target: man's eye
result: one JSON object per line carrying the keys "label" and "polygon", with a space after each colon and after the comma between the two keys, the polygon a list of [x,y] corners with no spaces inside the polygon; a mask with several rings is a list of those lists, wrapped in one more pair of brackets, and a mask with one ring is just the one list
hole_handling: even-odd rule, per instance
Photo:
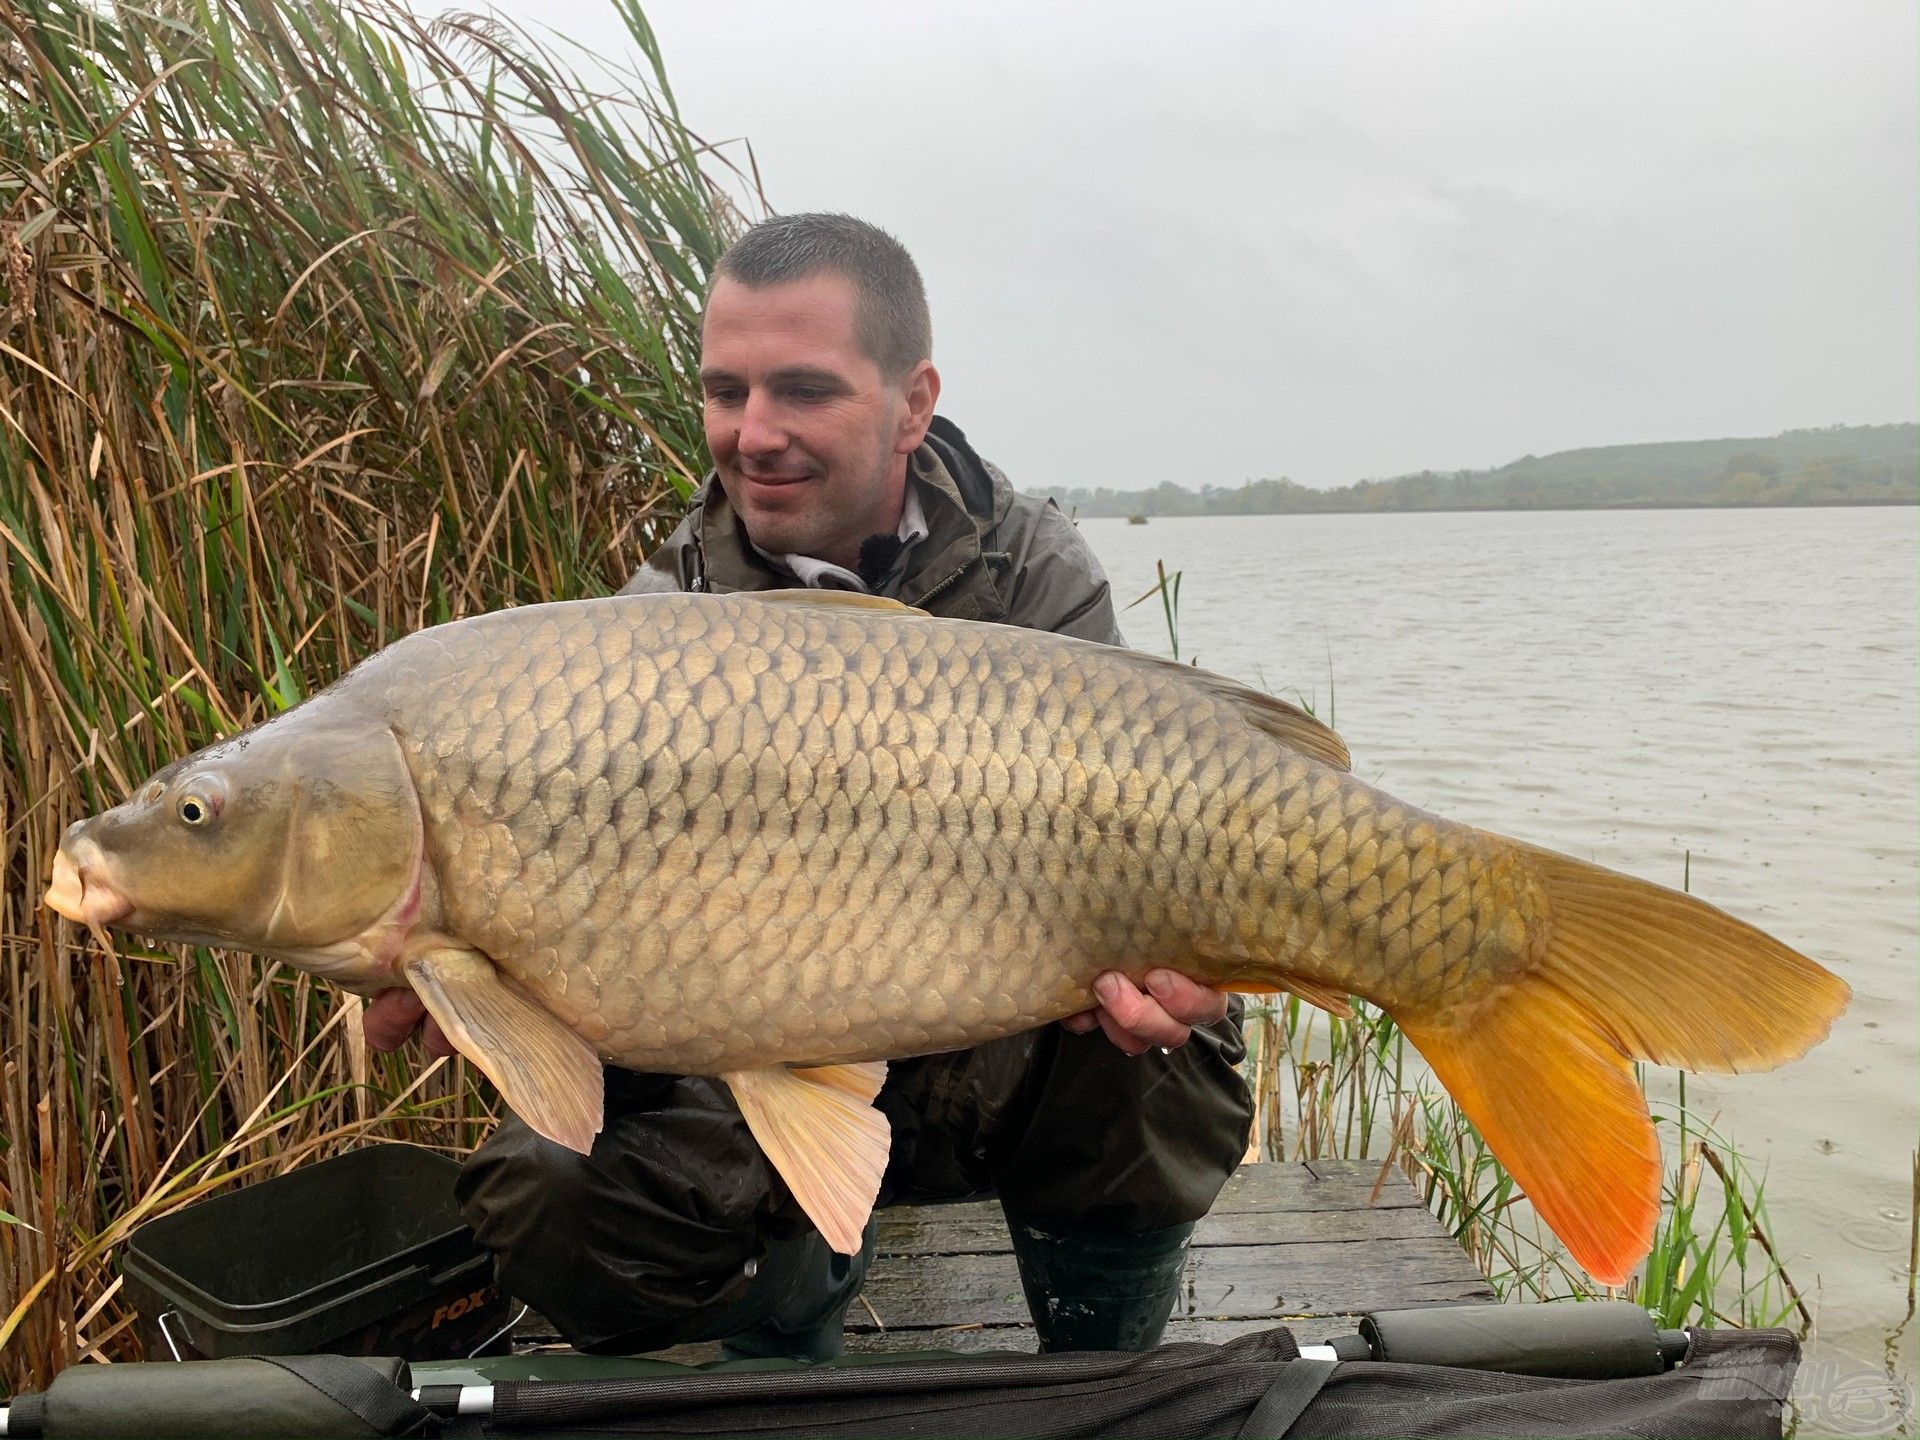
{"label": "man's eye", "polygon": [[813,403],[825,399],[828,393],[824,388],[809,386],[799,386],[793,388],[790,393],[793,398],[804,403]]}
{"label": "man's eye", "polygon": [[740,403],[741,396],[739,391],[728,388],[708,390],[707,395],[708,404],[731,405]]}

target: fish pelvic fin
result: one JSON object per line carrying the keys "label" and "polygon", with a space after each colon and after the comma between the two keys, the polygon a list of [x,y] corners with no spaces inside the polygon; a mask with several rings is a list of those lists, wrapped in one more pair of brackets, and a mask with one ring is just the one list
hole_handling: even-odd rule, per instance
{"label": "fish pelvic fin", "polygon": [[1697,1072],[1764,1070],[1798,1057],[1824,1038],[1851,995],[1845,982],[1775,939],[1693,897],[1536,847],[1515,845],[1545,902],[1527,940],[1533,964],[1521,977],[1454,1011],[1394,1017],[1578,1263],[1601,1283],[1621,1286],[1649,1251],[1659,1211],[1662,1156],[1631,1062],[1643,1060]]}
{"label": "fish pelvic fin", "polygon": [[890,1129],[885,1116],[871,1104],[884,1082],[887,1065],[878,1061],[800,1069],[772,1067],[723,1074],[752,1134],[805,1212],[835,1252],[851,1256],[859,1252],[890,1152]]}
{"label": "fish pelvic fin", "polygon": [[507,1105],[537,1133],[580,1154],[589,1154],[604,1117],[604,1076],[601,1062],[589,1043],[538,1003],[480,953],[460,946],[424,950],[403,961],[402,972],[449,1040],[494,1083]]}

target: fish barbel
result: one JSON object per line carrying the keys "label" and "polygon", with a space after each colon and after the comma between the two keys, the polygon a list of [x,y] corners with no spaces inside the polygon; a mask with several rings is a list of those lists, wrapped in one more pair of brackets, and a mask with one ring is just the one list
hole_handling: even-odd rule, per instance
{"label": "fish barbel", "polygon": [[1660,1153],[1631,1062],[1713,1071],[1767,1069],[1821,1040],[1850,993],[1840,979],[1759,931],[1689,896],[1420,811],[1353,777],[1339,737],[1299,709],[1219,677],[1145,655],[1030,630],[937,618],[873,597],[794,591],[750,596],[635,596],[531,606],[441,625],[398,641],[292,712],[165,767],[124,803],[66,832],[46,903],[78,922],[270,954],[363,994],[406,986],[536,1131],[584,1153],[601,1126],[601,1063],[726,1079],[759,1143],[832,1245],[855,1251],[888,1155],[888,1126],[873,1105],[887,1060],[966,1047],[1087,1009],[1098,973],[1167,967],[1228,989],[1290,992],[1339,1014],[1357,994],[1391,1014],[1580,1264],[1601,1282],[1619,1285],[1648,1249],[1659,1208]]}

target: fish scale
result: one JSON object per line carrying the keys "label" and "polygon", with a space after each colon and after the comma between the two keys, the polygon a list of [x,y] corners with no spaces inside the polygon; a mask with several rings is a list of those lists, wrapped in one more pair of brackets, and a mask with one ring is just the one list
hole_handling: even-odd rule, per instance
{"label": "fish scale", "polygon": [[48,901],[71,918],[262,950],[368,993],[406,984],[536,1130],[584,1151],[602,1123],[601,1059],[641,1070],[721,1075],[773,1164],[836,1249],[855,1251],[887,1157],[886,1122],[870,1105],[887,1059],[967,1047],[1088,1008],[1098,974],[1173,969],[1225,987],[1290,991],[1340,1014],[1357,994],[1392,1014],[1581,1264],[1612,1285],[1646,1252],[1658,1210],[1660,1152],[1630,1065],[1636,1058],[1700,1069],[1761,1069],[1798,1055],[1826,1033],[1848,990],[1813,962],[1697,899],[1417,810],[1351,776],[1339,737],[1293,707],[1188,666],[1045,633],[932,617],[871,597],[794,593],[628,597],[529,607],[444,625],[398,641],[303,707],[165,769],[121,807],[74,826],[63,840]]}

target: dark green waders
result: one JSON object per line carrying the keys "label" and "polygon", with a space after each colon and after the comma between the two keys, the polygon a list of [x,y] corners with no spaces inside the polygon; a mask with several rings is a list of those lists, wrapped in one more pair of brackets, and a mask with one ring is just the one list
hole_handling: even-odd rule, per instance
{"label": "dark green waders", "polygon": [[[959,1052],[896,1063],[876,1104],[888,1115],[893,1151],[880,1202],[921,1206],[997,1193],[1010,1218],[1016,1254],[1044,1347],[1052,1350],[1147,1347],[1157,1342],[1177,1295],[1186,1240],[1245,1150],[1252,1104],[1235,1067],[1244,1055],[1235,1009],[1230,1018],[1198,1030],[1180,1050],[1128,1058],[1101,1035],[1071,1036],[1054,1025]],[[494,1255],[501,1289],[532,1306],[581,1352],[634,1355],[692,1341],[724,1340],[733,1355],[822,1359],[840,1353],[840,1324],[865,1277],[872,1245],[859,1257],[835,1257],[792,1200],[746,1128],[722,1081],[640,1075],[609,1068],[606,1124],[587,1157],[542,1139],[512,1118],[467,1161],[455,1190],[464,1216]]]}

